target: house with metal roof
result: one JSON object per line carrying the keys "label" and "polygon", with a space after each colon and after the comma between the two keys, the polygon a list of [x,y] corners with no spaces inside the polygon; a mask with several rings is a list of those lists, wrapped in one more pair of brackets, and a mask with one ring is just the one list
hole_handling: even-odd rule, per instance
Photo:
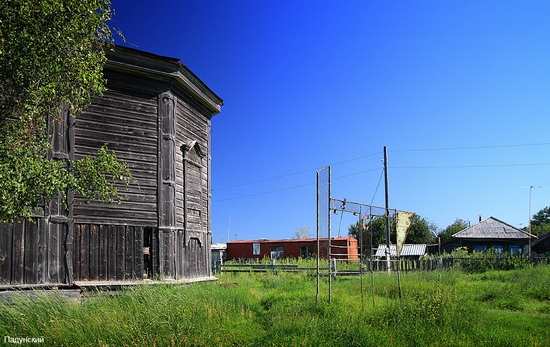
{"label": "house with metal roof", "polygon": [[528,253],[532,242],[536,240],[537,236],[519,229],[494,217],[490,217],[459,232],[452,235],[452,242],[455,247],[467,247],[469,252],[477,251],[482,252],[492,249],[497,253],[507,252],[517,254]]}
{"label": "house with metal roof", "polygon": [[[404,244],[401,252],[400,257],[404,257],[416,259],[427,254],[427,244]],[[381,258],[382,257],[386,257],[386,252],[387,248],[385,244],[380,244],[376,250],[375,257]],[[390,247],[390,257],[396,257],[397,255],[396,245],[392,244]]]}

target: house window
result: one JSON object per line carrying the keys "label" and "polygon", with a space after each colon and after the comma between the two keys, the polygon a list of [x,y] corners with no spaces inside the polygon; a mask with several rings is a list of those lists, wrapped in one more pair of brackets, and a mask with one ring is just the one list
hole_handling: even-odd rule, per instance
{"label": "house window", "polygon": [[523,250],[519,245],[510,245],[509,248],[510,253],[516,255],[521,255]]}
{"label": "house window", "polygon": [[501,245],[493,245],[493,247],[492,247],[495,254],[502,254],[504,251],[504,247]]}
{"label": "house window", "polygon": [[253,243],[253,255],[260,255],[260,243]]}
{"label": "house window", "polygon": [[485,245],[474,245],[473,247],[473,251],[476,252],[486,252],[487,248],[487,246]]}
{"label": "house window", "polygon": [[313,251],[314,253],[314,247],[312,246],[304,246],[300,247],[300,257],[303,258],[309,258],[314,256]]}
{"label": "house window", "polygon": [[284,254],[283,247],[281,246],[277,247],[271,247],[270,250],[271,255],[271,259],[282,259],[284,258]]}

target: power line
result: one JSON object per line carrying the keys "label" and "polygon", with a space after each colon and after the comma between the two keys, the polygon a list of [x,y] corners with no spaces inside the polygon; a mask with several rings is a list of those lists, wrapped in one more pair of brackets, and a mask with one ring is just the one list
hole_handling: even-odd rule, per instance
{"label": "power line", "polygon": [[381,183],[384,172],[382,169],[379,180],[374,193],[372,198],[371,201],[370,205],[372,205],[376,196],[378,190]]}
{"label": "power line", "polygon": [[[545,166],[550,165],[550,163],[528,163],[524,164],[495,164],[473,165],[443,165],[413,166],[391,166],[391,169],[448,169],[471,168],[511,167],[530,166]],[[405,149],[389,150],[392,152],[411,152],[434,151],[469,150],[519,147],[550,145],[550,142],[546,143],[517,144],[503,145],[480,146],[460,147],[429,148],[419,149]],[[258,180],[241,183],[214,189],[211,192],[232,188],[255,184],[292,176],[310,172],[317,171],[319,167],[309,169]],[[213,200],[213,202],[218,202],[269,194],[287,190],[295,189],[307,186],[314,185],[314,183],[308,183],[299,185],[261,192],[234,197],[217,200]],[[334,166],[354,161],[381,154],[383,152],[374,153],[342,161],[327,165]],[[361,174],[381,169],[375,168],[333,178],[338,179]],[[381,177],[372,198],[374,200],[380,185]]]}
{"label": "power line", "polygon": [[[463,165],[421,166],[392,166],[391,169],[447,169],[470,168],[480,168],[503,167],[537,166],[545,166],[550,165],[550,163],[532,163],[530,164],[500,164],[478,165]],[[268,194],[274,193],[287,190],[295,189],[307,186],[313,185],[316,183],[308,183],[304,184],[293,186],[272,190],[228,198],[217,200],[213,200],[213,202],[219,202],[232,200]],[[333,179],[340,179],[352,176],[358,175],[377,170],[381,168],[374,168],[336,177]],[[380,186],[381,178],[380,178],[372,199],[371,204],[375,197]],[[288,175],[280,176],[281,177],[292,176],[289,173]],[[263,181],[267,181],[270,179],[265,179]]]}
{"label": "power line", "polygon": [[306,184],[305,184],[289,187],[273,190],[255,193],[240,196],[228,198],[218,200],[214,200],[211,202],[219,202],[238,199],[256,196],[274,193],[287,190],[299,188],[312,185],[315,185],[315,183],[308,183]]}
{"label": "power line", "polygon": [[268,181],[287,177],[317,170],[318,169],[308,169],[302,171],[291,173],[286,174],[278,176],[262,179],[259,180],[246,182],[228,186],[223,187],[214,189],[211,190],[213,191],[217,191],[232,188],[239,187],[247,185],[255,184]]}
{"label": "power line", "polygon": [[[315,185],[317,183],[309,183],[288,187],[266,191],[254,193],[233,197],[216,200],[211,201],[213,202],[220,202],[239,199],[268,194],[289,190],[294,189],[301,188],[307,186]],[[346,175],[336,177],[333,179],[339,179],[361,174],[381,169],[380,168],[376,168],[374,169],[366,170]]]}
{"label": "power line", "polygon": [[476,165],[453,165],[431,166],[392,166],[391,169],[439,169],[460,168],[479,168],[502,167],[509,167],[532,166],[543,166],[550,165],[550,163],[529,163],[525,164],[498,164]]}
{"label": "power line", "polygon": [[333,178],[335,179],[339,179],[344,178],[361,174],[378,170],[382,169],[379,167],[377,168],[371,169],[358,172],[357,172],[350,174],[340,176]]}
{"label": "power line", "polygon": [[[541,146],[550,145],[549,141],[544,143],[515,144],[503,145],[473,146],[465,147],[453,147],[431,148],[409,149],[390,149],[389,152],[405,152],[442,151],[465,150],[487,149],[496,148],[529,147],[527,146]],[[271,177],[258,180],[245,182],[213,189],[211,191],[216,191],[260,183],[310,172],[317,171],[321,166],[304,170]],[[381,151],[374,153],[322,166],[334,166],[381,154]],[[443,167],[435,166],[433,167],[392,167],[395,168],[439,168],[482,167],[491,167],[489,166],[453,166]],[[519,164],[516,166],[525,165],[549,165],[547,164]],[[509,165],[499,165],[502,166],[511,166]]]}
{"label": "power line", "polygon": [[[304,170],[272,177],[258,180],[240,183],[234,184],[235,185],[225,186],[220,188],[212,189],[213,192],[216,191],[233,188],[248,185],[260,183],[264,182],[278,179],[310,172],[314,172],[318,170],[321,166],[318,167]],[[350,162],[377,155],[378,155],[382,152],[379,152],[370,154],[342,161],[327,165],[325,166],[334,166]]]}
{"label": "power line", "polygon": [[389,151],[394,152],[411,152],[432,151],[440,151],[463,150],[487,149],[496,148],[503,148],[520,147],[537,146],[541,146],[550,145],[550,143],[532,143],[530,144],[521,144],[499,145],[478,146],[462,147],[452,147],[434,148],[412,149],[393,149]]}

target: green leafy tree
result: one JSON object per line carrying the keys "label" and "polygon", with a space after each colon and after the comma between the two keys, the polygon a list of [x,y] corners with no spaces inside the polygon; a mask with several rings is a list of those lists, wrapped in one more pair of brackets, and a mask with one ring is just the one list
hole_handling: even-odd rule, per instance
{"label": "green leafy tree", "polygon": [[457,218],[454,222],[439,233],[440,238],[442,243],[448,241],[452,239],[452,235],[461,231],[468,227],[469,227],[469,223],[466,221],[462,219]]}
{"label": "green leafy tree", "polygon": [[532,216],[532,225],[550,224],[550,207],[545,207]]}
{"label": "green leafy tree", "polygon": [[359,221],[349,226],[348,231],[348,235],[354,237],[358,240],[360,240],[360,234],[361,236],[361,241],[363,250],[363,254],[368,255],[370,250],[374,247],[376,247],[380,244],[385,244],[386,237],[386,233],[385,216],[378,216],[373,218],[366,224],[366,228],[363,227],[363,222]]}
{"label": "green leafy tree", "polygon": [[[545,207],[532,216],[531,223],[531,233],[538,236],[542,236],[550,233],[550,207]],[[527,232],[529,228],[525,228]]]}
{"label": "green leafy tree", "polygon": [[115,154],[103,147],[96,156],[72,162],[49,158],[50,140],[47,127],[52,121],[59,121],[63,108],[67,108],[72,116],[76,116],[88,106],[92,98],[101,95],[105,88],[102,71],[106,59],[103,47],[112,43],[111,31],[107,23],[112,14],[110,0],[4,0],[0,5],[0,221],[9,222],[31,215],[34,210],[59,193],[65,196],[68,190],[84,195],[86,200],[97,199],[104,201],[120,200],[120,196],[116,187],[116,180],[120,179],[128,184],[131,175],[124,164],[117,161]]}
{"label": "green leafy tree", "polygon": [[415,214],[412,221],[406,241],[406,243],[411,244],[427,244],[434,243],[436,238],[434,234],[437,230],[437,226],[426,219],[417,214]]}
{"label": "green leafy tree", "polygon": [[[380,244],[386,244],[386,220],[385,216],[377,216],[372,218],[365,230],[363,227],[362,222],[359,221],[351,225],[348,229],[348,235],[352,236],[359,239],[359,234],[362,234],[364,248],[368,249],[372,246],[376,247]],[[434,233],[438,227],[434,224],[429,222],[424,218],[415,214],[411,223],[406,241],[409,244],[429,244],[435,241]],[[395,221],[392,217],[390,220],[390,239],[393,244],[396,243],[396,236]]]}

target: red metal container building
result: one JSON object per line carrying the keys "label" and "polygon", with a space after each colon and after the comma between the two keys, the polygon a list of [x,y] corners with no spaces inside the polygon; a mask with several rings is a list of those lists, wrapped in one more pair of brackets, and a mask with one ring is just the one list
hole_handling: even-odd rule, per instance
{"label": "red metal container building", "polygon": [[[317,238],[305,238],[303,239],[294,239],[272,240],[263,239],[255,240],[235,240],[227,243],[227,260],[242,259],[248,260],[252,259],[275,258],[280,259],[293,257],[294,258],[302,258],[315,257],[317,252]],[[348,260],[358,260],[358,243],[356,239],[352,237],[339,237],[330,239],[332,258]],[[321,258],[327,258],[328,238],[320,239],[319,252]]]}

